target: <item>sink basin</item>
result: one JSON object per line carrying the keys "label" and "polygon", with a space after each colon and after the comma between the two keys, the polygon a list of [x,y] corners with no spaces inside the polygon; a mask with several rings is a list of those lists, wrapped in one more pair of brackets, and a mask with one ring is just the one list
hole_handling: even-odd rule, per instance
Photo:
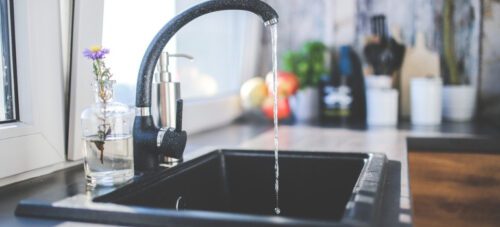
{"label": "sink basin", "polygon": [[280,187],[279,200],[282,213],[278,216],[274,215],[275,200],[274,181],[274,153],[269,151],[239,150],[217,150],[172,168],[145,175],[125,186],[111,192],[86,201],[80,197],[71,198],[51,204],[43,209],[36,202],[24,201],[20,203],[16,212],[22,215],[59,218],[117,224],[146,225],[199,226],[272,225],[312,225],[316,226],[347,225],[377,226],[377,209],[381,199],[384,179],[386,158],[381,154],[332,153],[279,151],[280,177]]}

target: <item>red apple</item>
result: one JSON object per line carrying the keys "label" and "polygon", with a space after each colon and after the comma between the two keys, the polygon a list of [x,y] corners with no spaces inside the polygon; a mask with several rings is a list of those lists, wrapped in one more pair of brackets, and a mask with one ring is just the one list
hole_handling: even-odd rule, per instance
{"label": "red apple", "polygon": [[[290,104],[289,106],[288,98],[282,96],[278,98],[278,119],[285,119],[289,117],[291,113]],[[269,96],[264,102],[262,108],[262,110],[265,116],[270,119],[274,119],[273,114],[274,101],[272,96]]]}
{"label": "red apple", "polygon": [[[292,95],[295,94],[299,87],[299,81],[296,75],[292,73],[283,71],[278,71],[278,93],[279,95],[283,95],[287,97]],[[273,73],[269,72],[266,77],[266,83],[268,87],[270,93],[272,93],[273,83],[272,85],[273,77]]]}

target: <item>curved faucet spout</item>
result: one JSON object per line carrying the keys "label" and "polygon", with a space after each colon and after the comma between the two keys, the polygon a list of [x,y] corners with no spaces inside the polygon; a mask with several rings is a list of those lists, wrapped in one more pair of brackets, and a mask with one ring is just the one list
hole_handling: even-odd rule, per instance
{"label": "curved faucet spout", "polygon": [[155,126],[150,112],[151,102],[151,92],[153,75],[154,69],[164,47],[179,29],[197,17],[213,12],[224,10],[243,10],[252,12],[262,17],[266,26],[278,23],[278,16],[275,10],[265,3],[260,0],[209,0],[184,11],[169,22],[160,30],[149,45],[142,60],[138,76],[136,96],[136,115],[134,123],[133,135],[134,139],[134,166],[136,170],[145,171],[156,169],[165,157],[174,160],[182,160],[187,138],[186,131],[182,130],[182,99],[177,100],[176,128],[159,129]]}
{"label": "curved faucet spout", "polygon": [[258,15],[263,19],[266,25],[274,24],[278,22],[278,15],[274,9],[260,0],[210,0],[188,9],[175,17],[164,26],[153,39],[146,51],[142,60],[138,76],[136,95],[136,107],[151,107],[151,93],[152,81],[154,69],[163,49],[171,38],[175,35],[175,33],[185,25],[197,17],[213,12],[225,10],[242,10],[249,11]]}

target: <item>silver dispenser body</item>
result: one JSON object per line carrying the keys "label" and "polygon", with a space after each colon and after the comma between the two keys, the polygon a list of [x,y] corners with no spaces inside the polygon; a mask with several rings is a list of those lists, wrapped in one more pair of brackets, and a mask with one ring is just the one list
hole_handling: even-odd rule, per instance
{"label": "silver dispenser body", "polygon": [[180,87],[180,83],[176,82],[164,83],[161,82],[157,84],[158,94],[158,107],[159,121],[161,128],[176,128],[176,116],[177,108],[176,104],[177,100],[181,98]]}
{"label": "silver dispenser body", "polygon": [[170,57],[181,57],[186,58],[192,60],[193,57],[183,54],[170,54],[167,52],[163,52],[160,57],[159,63],[156,71],[156,81],[157,81],[153,87],[153,101],[156,105],[153,109],[154,117],[155,124],[162,128],[176,128],[177,100],[181,98],[181,90],[179,82],[173,82],[171,74],[168,69]]}

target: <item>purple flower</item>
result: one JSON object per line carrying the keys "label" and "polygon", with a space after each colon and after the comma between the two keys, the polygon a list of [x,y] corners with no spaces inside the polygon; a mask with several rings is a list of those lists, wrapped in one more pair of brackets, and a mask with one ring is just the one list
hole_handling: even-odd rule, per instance
{"label": "purple flower", "polygon": [[85,49],[83,52],[83,55],[88,58],[94,60],[102,59],[105,58],[106,54],[110,53],[109,52],[109,49],[103,48],[100,46],[93,46],[89,49]]}

